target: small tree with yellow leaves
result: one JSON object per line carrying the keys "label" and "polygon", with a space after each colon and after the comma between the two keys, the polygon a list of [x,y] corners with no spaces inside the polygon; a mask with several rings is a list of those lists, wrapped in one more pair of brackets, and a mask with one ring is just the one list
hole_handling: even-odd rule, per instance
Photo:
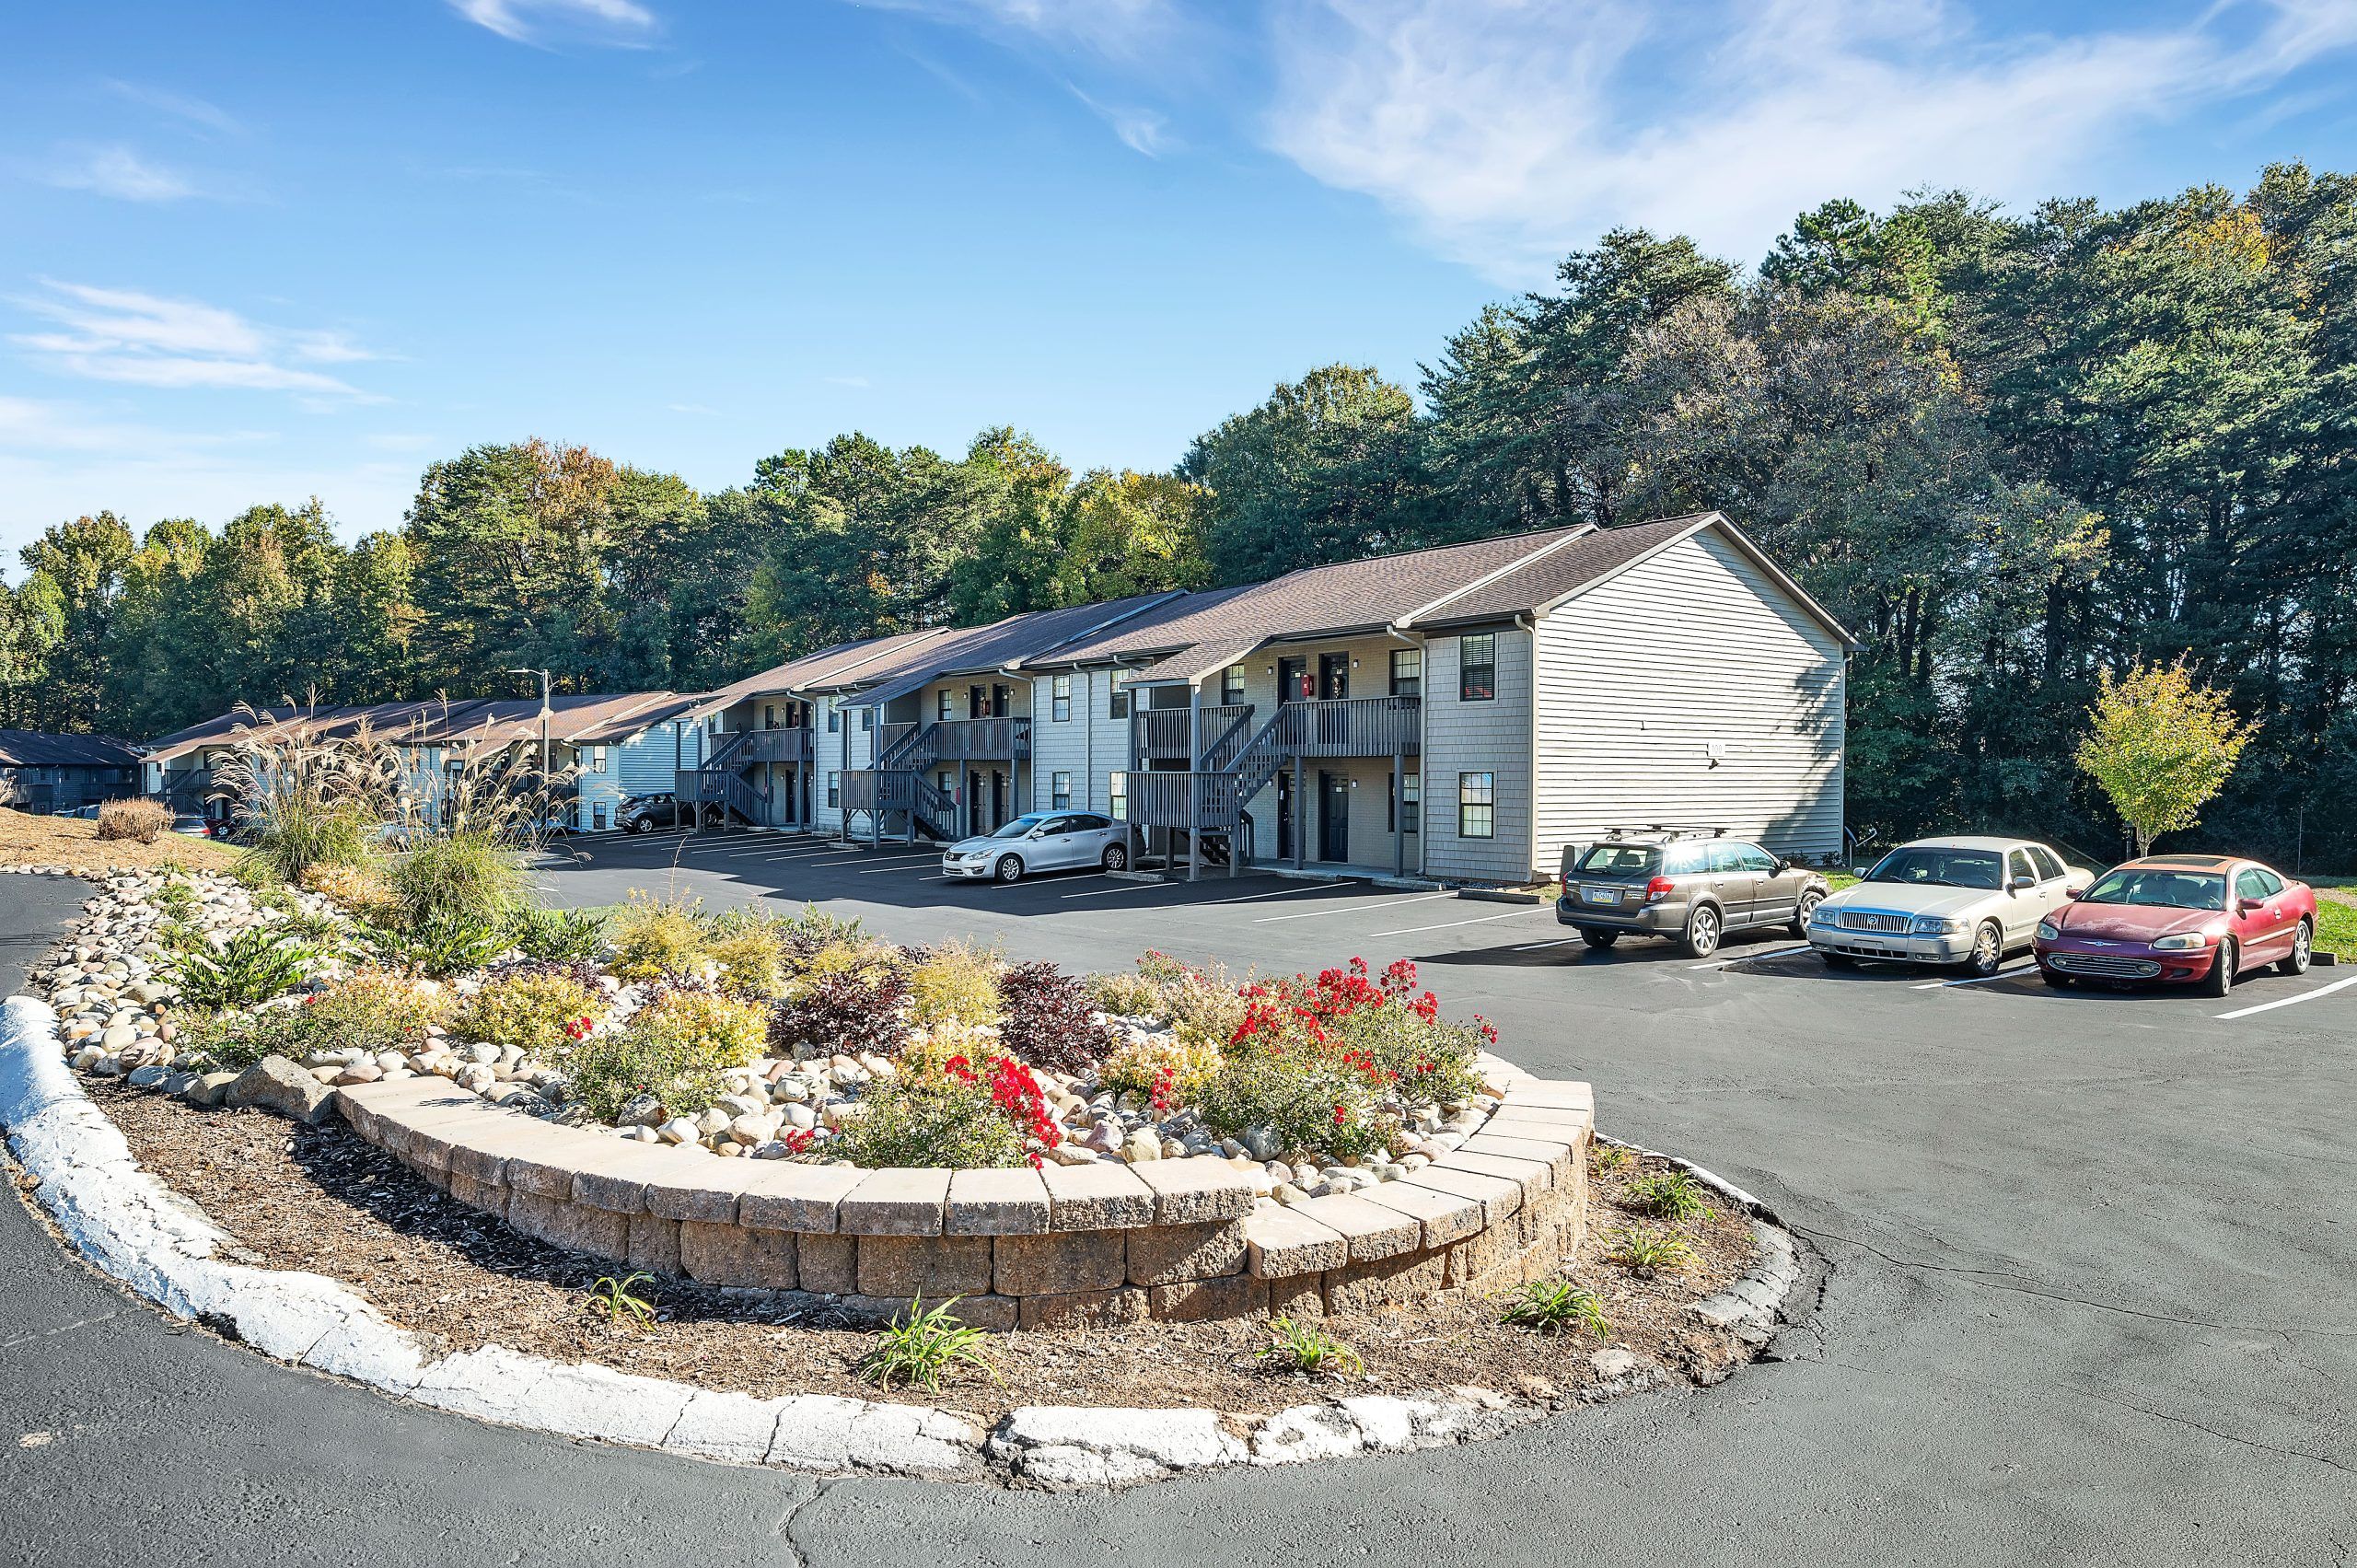
{"label": "small tree with yellow leaves", "polygon": [[2147,853],[2157,835],[2197,825],[2200,807],[2218,795],[2258,726],[2242,724],[2227,704],[2226,693],[2196,683],[2183,658],[2169,666],[2136,664],[2119,679],[2102,671],[2100,692],[2089,714],[2091,727],[2075,752],[2077,764],[2101,786],[2132,834],[2139,856]]}

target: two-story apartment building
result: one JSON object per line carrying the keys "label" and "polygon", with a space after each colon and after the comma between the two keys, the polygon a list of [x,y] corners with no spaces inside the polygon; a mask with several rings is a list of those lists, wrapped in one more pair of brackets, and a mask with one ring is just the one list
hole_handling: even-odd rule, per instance
{"label": "two-story apartment building", "polygon": [[1786,854],[1828,857],[1840,846],[1845,632],[1726,518],[1715,513],[1609,529],[1580,526],[1305,569],[1265,583],[1017,615],[979,629],[911,633],[829,649],[737,684],[708,714],[707,760],[681,772],[681,792],[713,801],[748,784],[746,729],[805,728],[804,792],[781,814],[776,791],[727,802],[742,820],[911,839],[983,830],[1023,810],[1093,809],[1130,820],[1166,864],[1259,862],[1418,873],[1445,879],[1520,881],[1553,863],[1562,846],[1623,826],[1666,822],[1716,825]]}

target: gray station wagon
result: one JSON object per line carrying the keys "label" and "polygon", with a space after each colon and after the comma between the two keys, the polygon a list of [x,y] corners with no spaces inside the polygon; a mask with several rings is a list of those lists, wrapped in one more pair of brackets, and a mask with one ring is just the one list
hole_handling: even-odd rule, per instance
{"label": "gray station wagon", "polygon": [[1813,869],[1744,841],[1711,834],[1657,831],[1617,833],[1596,842],[1566,845],[1562,865],[1563,891],[1556,905],[1560,923],[1574,927],[1589,947],[1608,948],[1625,935],[1678,940],[1690,957],[1709,957],[1727,934],[1781,925],[1805,940],[1809,917],[1829,890],[1829,883]]}

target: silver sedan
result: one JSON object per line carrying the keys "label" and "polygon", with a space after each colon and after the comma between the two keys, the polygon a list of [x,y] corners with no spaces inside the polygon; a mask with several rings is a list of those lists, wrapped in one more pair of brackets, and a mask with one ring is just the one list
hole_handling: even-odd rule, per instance
{"label": "silver sedan", "polygon": [[1128,825],[1097,813],[1068,811],[1034,812],[1014,819],[988,835],[970,837],[949,845],[943,854],[942,872],[948,877],[1016,882],[1029,871],[1092,867],[1116,871],[1127,868],[1130,854]]}
{"label": "silver sedan", "polygon": [[1815,908],[1807,925],[1808,939],[1828,967],[1846,967],[1861,958],[1962,966],[1977,975],[1995,974],[2008,953],[2029,947],[2040,920],[2094,880],[2091,869],[2068,865],[2049,845],[1989,836],[1921,840],[1893,849],[1855,885],[1833,894]]}

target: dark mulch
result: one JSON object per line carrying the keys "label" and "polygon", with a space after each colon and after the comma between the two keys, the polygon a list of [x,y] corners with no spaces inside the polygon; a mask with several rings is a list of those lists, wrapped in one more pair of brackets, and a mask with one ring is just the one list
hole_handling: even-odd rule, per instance
{"label": "dark mulch", "polygon": [[[338,1122],[306,1128],[262,1111],[196,1110],[167,1097],[103,1085],[93,1091],[146,1168],[206,1211],[253,1264],[316,1272],[353,1284],[395,1322],[448,1352],[495,1342],[515,1351],[764,1396],[805,1391],[952,1404],[986,1420],[1021,1404],[1193,1405],[1244,1411],[1274,1410],[1329,1393],[1413,1390],[1469,1385],[1547,1401],[1573,1401],[1599,1380],[1588,1363],[1600,1342],[1584,1335],[1541,1336],[1495,1321],[1504,1300],[1456,1298],[1329,1323],[1364,1357],[1366,1378],[1346,1386],[1265,1373],[1255,1359],[1267,1331],[1248,1323],[1165,1324],[993,1335],[990,1344],[1004,1387],[968,1374],[935,1396],[902,1390],[881,1394],[854,1373],[875,1336],[813,1308],[666,1278],[640,1290],[658,1302],[661,1320],[646,1330],[611,1328],[585,1307],[593,1285],[617,1267],[528,1238],[441,1194]],[[1632,1351],[1689,1382],[1715,1382],[1741,1354],[1728,1334],[1703,1327],[1686,1308],[1743,1272],[1754,1251],[1747,1219],[1721,1206],[1677,1226],[1701,1259],[1692,1272],[1643,1280],[1604,1260],[1606,1233],[1621,1225],[1652,1224],[1620,1203],[1634,1166],[1594,1174],[1589,1242],[1570,1277],[1604,1298],[1614,1346]]]}

